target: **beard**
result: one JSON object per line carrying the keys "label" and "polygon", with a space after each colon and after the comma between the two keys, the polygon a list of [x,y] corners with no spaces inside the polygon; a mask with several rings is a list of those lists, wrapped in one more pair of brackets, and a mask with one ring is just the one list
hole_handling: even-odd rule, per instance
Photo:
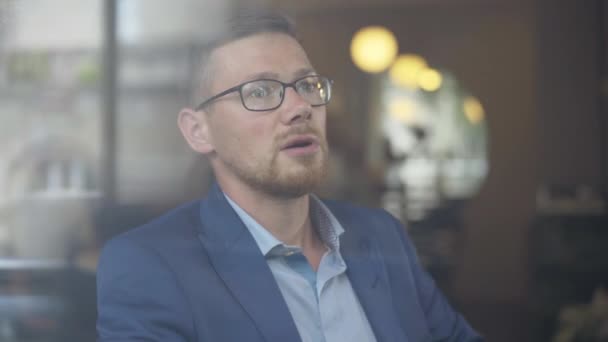
{"label": "beard", "polygon": [[[276,140],[275,149],[264,158],[260,158],[248,163],[232,158],[224,159],[223,164],[239,179],[247,185],[256,190],[276,198],[297,198],[312,192],[323,183],[328,171],[328,145],[324,136],[309,128],[304,130],[300,129],[291,131]],[[295,134],[313,134],[318,138],[319,150],[311,155],[292,157],[282,155],[278,146],[281,146],[280,142]]]}

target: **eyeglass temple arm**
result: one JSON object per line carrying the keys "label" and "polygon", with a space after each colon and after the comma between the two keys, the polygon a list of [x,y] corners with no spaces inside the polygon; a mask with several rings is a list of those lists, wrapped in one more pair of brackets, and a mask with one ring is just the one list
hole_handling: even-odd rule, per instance
{"label": "eyeglass temple arm", "polygon": [[201,110],[207,105],[215,100],[228,94],[239,90],[242,86],[243,85],[239,85],[234,87],[233,87],[226,90],[207,99],[197,106],[195,107],[195,111],[199,111]]}

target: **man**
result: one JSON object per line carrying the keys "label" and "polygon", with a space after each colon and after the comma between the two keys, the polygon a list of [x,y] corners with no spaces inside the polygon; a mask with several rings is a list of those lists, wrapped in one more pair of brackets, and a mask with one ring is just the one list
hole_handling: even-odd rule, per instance
{"label": "man", "polygon": [[105,247],[98,269],[99,336],[101,342],[148,341],[328,341],[472,341],[480,339],[459,314],[453,311],[430,278],[417,263],[414,249],[398,221],[384,211],[359,208],[343,203],[322,201],[311,194],[312,189],[320,185],[327,167],[328,151],[325,128],[326,106],[331,96],[331,81],[315,72],[302,47],[295,38],[292,24],[284,17],[272,14],[238,16],[226,34],[215,42],[204,60],[200,92],[206,100],[193,109],[184,109],[179,113],[178,125],[191,148],[209,158],[217,180],[206,199],[185,205],[148,224],[115,238]]}

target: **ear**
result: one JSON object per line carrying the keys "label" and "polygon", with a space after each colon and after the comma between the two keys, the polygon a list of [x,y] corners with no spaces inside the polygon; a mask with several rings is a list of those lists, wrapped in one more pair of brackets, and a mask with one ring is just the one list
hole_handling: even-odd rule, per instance
{"label": "ear", "polygon": [[206,115],[203,111],[198,112],[188,108],[184,108],[179,112],[177,123],[185,139],[193,150],[202,154],[207,154],[214,151],[212,140],[209,134],[209,129]]}

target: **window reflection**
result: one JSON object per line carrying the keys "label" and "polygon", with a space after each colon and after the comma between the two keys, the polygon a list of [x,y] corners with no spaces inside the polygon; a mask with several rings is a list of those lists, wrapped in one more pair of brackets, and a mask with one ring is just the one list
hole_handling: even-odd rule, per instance
{"label": "window reflection", "polygon": [[[433,79],[417,79],[422,82],[417,85],[411,82],[396,82],[394,77],[383,77],[381,102],[382,122],[381,129],[388,145],[389,164],[385,179],[388,190],[384,197],[385,206],[397,216],[409,221],[419,221],[427,217],[429,212],[439,207],[444,201],[465,199],[474,195],[487,174],[486,131],[483,108],[480,102],[468,93],[450,73],[427,69],[434,74]],[[418,76],[425,76],[419,72]]]}
{"label": "window reflection", "polygon": [[117,90],[118,94],[117,125],[120,129],[117,133],[117,196],[120,203],[170,206],[185,200],[197,197],[204,193],[212,178],[211,172],[207,161],[189,150],[176,128],[175,116],[184,105],[193,105],[201,99],[194,94],[196,69],[200,52],[210,37],[223,27],[224,18],[231,9],[232,3],[228,1],[216,1],[181,0],[168,2],[163,0],[119,0],[118,5],[118,40],[120,48]]}
{"label": "window reflection", "polygon": [[52,0],[11,0],[0,2],[0,166],[0,341],[43,341],[92,340],[83,336],[92,334],[90,309],[76,314],[75,302],[94,309],[94,287],[90,281],[92,273],[82,272],[68,264],[74,248],[89,244],[94,237],[90,214],[101,200],[99,175],[101,142],[101,118],[99,98],[100,84],[101,0],[66,0],[59,6]]}
{"label": "window reflection", "polygon": [[[150,207],[166,207],[204,193],[212,178],[208,163],[190,152],[175,127],[175,115],[183,105],[201,100],[192,93],[197,59],[208,38],[221,28],[223,17],[235,4],[222,0],[118,0],[117,128],[116,177],[117,199],[122,206],[98,209],[102,199],[100,158],[103,147],[102,118],[106,113],[100,111],[102,0],[63,0],[60,7],[55,0],[8,0],[0,3],[0,201],[0,341],[13,341],[58,335],[58,340],[92,341],[95,304],[93,274],[98,246],[110,236],[144,222],[156,214]],[[388,189],[384,195],[384,205],[400,217],[412,221],[420,221],[447,200],[466,198],[474,194],[487,172],[485,118],[482,104],[472,96],[446,71],[429,69],[420,85],[415,77],[399,85],[385,75],[382,86],[382,131],[388,145],[390,163],[385,178]],[[353,187],[347,174],[354,174],[344,156],[335,154],[331,161],[337,165],[333,185],[343,191],[365,191],[365,186]],[[442,234],[427,241],[440,246],[451,245],[452,235]],[[332,105],[337,109],[341,99],[337,95]],[[358,96],[350,96],[347,101],[356,101]],[[342,93],[350,88],[344,83]]]}

